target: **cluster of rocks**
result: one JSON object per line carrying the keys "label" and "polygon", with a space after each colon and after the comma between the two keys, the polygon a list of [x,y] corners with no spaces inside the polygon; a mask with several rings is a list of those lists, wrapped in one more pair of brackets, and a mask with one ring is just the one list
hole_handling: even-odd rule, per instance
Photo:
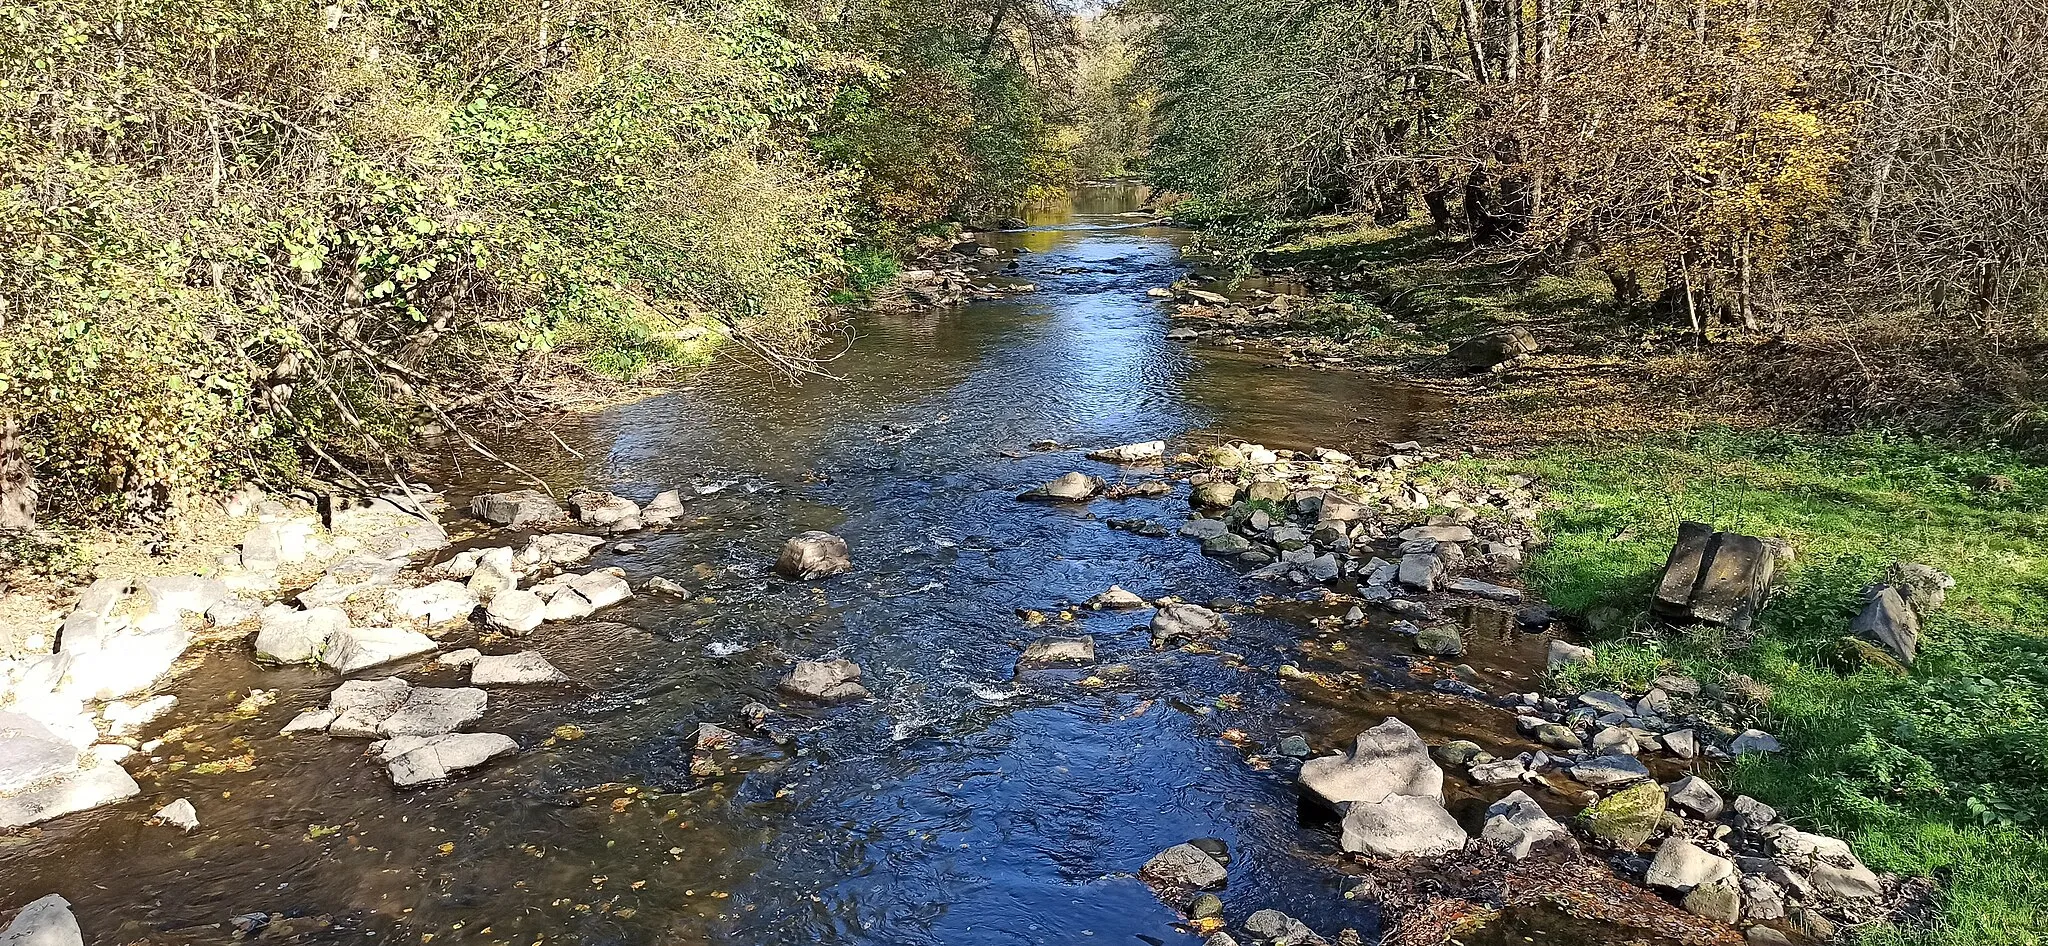
{"label": "cluster of rocks", "polygon": [[[456,731],[482,718],[488,704],[487,692],[477,687],[415,687],[400,677],[347,681],[330,694],[327,706],[302,712],[284,727],[283,733],[322,732],[336,738],[371,738],[370,755],[386,767],[395,787],[408,788],[439,782],[518,749],[515,741],[502,734]],[[535,653],[498,657],[468,656],[473,682],[564,682],[567,678]]]}
{"label": "cluster of rocks", "polygon": [[[1579,756],[1555,766],[1558,773],[1592,792],[1573,792],[1538,775],[1545,763],[1505,770],[1470,743],[1450,743],[1433,749],[1407,724],[1392,717],[1360,734],[1348,751],[1309,759],[1301,764],[1296,783],[1305,797],[1339,816],[1340,848],[1368,859],[1436,858],[1484,845],[1515,861],[1533,857],[1577,858],[1588,844],[1611,852],[1616,872],[1666,895],[1687,911],[1720,922],[1749,927],[1752,942],[1782,942],[1781,925],[1821,940],[1876,909],[1885,894],[1884,883],[1840,840],[1793,828],[1767,806],[1745,795],[1729,803],[1702,776],[1690,775],[1659,785],[1636,759],[1620,752]],[[1439,762],[1467,769],[1473,790],[1513,783],[1517,787],[1488,804],[1476,839],[1445,806],[1445,773]],[[1224,875],[1177,849],[1163,854],[1141,874],[1172,900],[1176,891],[1219,887]],[[1551,815],[1532,793],[1595,799],[1567,820]],[[1636,853],[1654,840],[1650,856]]]}
{"label": "cluster of rocks", "polygon": [[[560,569],[586,559],[607,540],[601,535],[542,532],[515,546],[468,550],[423,570],[412,559],[451,544],[437,518],[445,504],[422,488],[373,497],[312,496],[297,502],[240,490],[226,501],[226,514],[252,522],[211,574],[102,579],[87,587],[59,624],[29,640],[50,650],[0,663],[0,826],[29,824],[136,795],[140,789],[119,763],[136,749],[134,734],[176,705],[172,694],[149,695],[197,639],[247,634],[256,657],[270,663],[316,663],[344,675],[437,651],[440,637],[483,611],[486,626],[510,633],[528,633],[544,621],[574,621],[633,596],[621,569],[571,573]],[[685,492],[665,491],[643,506],[606,491],[570,494],[567,509],[537,490],[481,495],[470,506],[473,515],[490,523],[528,531],[570,524],[608,534],[665,526],[683,515]],[[394,773],[460,771],[481,748],[503,751],[501,742],[463,738],[428,746],[386,741]],[[559,674],[533,654],[477,660],[477,682],[559,682]],[[163,823],[178,824],[182,813],[167,806]],[[407,737],[483,736],[448,732]]]}
{"label": "cluster of rocks", "polygon": [[[402,493],[349,502],[322,497],[318,508],[241,491],[226,502],[228,516],[253,520],[234,551],[224,554],[212,574],[103,578],[89,585],[56,627],[30,636],[29,647],[49,649],[0,663],[0,826],[29,824],[136,795],[140,789],[119,763],[134,751],[134,733],[173,708],[175,696],[149,694],[203,635],[227,633],[268,613],[274,622],[288,621],[265,609],[260,601],[286,582],[321,575],[303,594],[309,602],[339,604],[373,576],[397,575],[411,555],[447,544],[447,535],[427,514],[433,499]],[[334,662],[351,668],[381,652],[417,646],[408,634],[376,629],[346,634],[325,609],[301,619],[305,633],[335,637]]]}
{"label": "cluster of rocks", "polygon": [[1251,568],[1254,576],[1308,585],[1355,579],[1366,602],[1386,604],[1405,595],[1446,591],[1509,602],[1520,601],[1521,591],[1458,573],[1469,569],[1509,575],[1519,568],[1538,508],[1526,481],[1495,488],[1434,490],[1416,481],[1408,471],[1434,458],[1415,443],[1388,444],[1386,456],[1364,461],[1322,447],[1304,454],[1246,443],[1229,443],[1176,459],[1190,467],[1191,503],[1199,514],[1179,528],[1182,535],[1201,541],[1204,551]]}
{"label": "cluster of rocks", "polygon": [[[1034,292],[1039,287],[1028,282],[997,279],[984,269],[987,262],[1003,256],[1003,250],[977,244],[970,233],[963,232],[951,245],[927,247],[916,267],[903,270],[898,276],[898,284],[912,304],[925,308],[946,308],[965,304],[971,300]],[[1020,268],[1014,260],[1004,267],[1007,272]]]}
{"label": "cluster of rocks", "polygon": [[[1165,900],[1184,910],[1199,930],[1208,934],[1203,946],[1238,946],[1240,940],[1225,930],[1225,903],[1211,891],[1226,886],[1232,859],[1225,841],[1214,838],[1200,838],[1172,846],[1151,857],[1139,870],[1137,876]],[[1329,942],[1296,918],[1270,907],[1252,912],[1238,928],[1245,942],[1254,946],[1328,946]],[[1348,929],[1338,936],[1340,946],[1355,946],[1361,941],[1356,932]]]}

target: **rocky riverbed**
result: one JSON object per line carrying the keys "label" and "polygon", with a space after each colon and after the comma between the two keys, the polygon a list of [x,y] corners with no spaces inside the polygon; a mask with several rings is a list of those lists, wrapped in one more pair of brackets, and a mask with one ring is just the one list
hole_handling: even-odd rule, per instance
{"label": "rocky riverbed", "polygon": [[[1667,677],[1640,694],[1562,689],[1551,671],[1586,659],[1578,629],[1521,589],[1520,566],[1542,548],[1540,482],[1460,482],[1440,473],[1423,392],[1238,360],[1167,340],[1166,312],[1145,290],[1180,278],[1175,235],[1130,217],[1121,199],[960,252],[956,265],[1038,286],[936,315],[873,318],[841,381],[767,398],[756,385],[707,384],[500,445],[551,488],[450,465],[425,484],[374,497],[235,495],[235,543],[203,574],[106,576],[25,637],[43,650],[9,664],[0,727],[0,905],[47,942],[336,941],[369,935],[490,942],[1027,943],[1104,940],[1235,943],[1510,941],[1510,935],[1594,943],[1825,940],[1910,898],[1912,885],[1867,871],[1849,848],[1724,787],[1725,766],[1744,753],[1779,751],[1744,681]],[[1669,608],[1699,620],[1721,601],[1674,577]]]}

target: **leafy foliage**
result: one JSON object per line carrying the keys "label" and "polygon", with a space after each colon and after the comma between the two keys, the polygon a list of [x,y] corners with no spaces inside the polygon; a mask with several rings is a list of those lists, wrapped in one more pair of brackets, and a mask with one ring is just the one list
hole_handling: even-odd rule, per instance
{"label": "leafy foliage", "polygon": [[[0,0],[0,398],[44,487],[45,506],[62,516],[162,507],[176,493],[251,474],[292,475],[302,449],[372,459],[390,456],[420,414],[520,360],[567,353],[602,373],[625,378],[665,362],[702,358],[710,341],[731,337],[774,358],[803,358],[829,286],[881,278],[872,259],[851,270],[840,248],[876,214],[908,230],[955,215],[994,216],[1064,176],[1031,63],[1044,34],[995,29],[985,8],[926,5],[835,23],[773,0],[342,0],[322,6],[279,0]],[[981,32],[1015,42],[977,60],[952,39]],[[997,19],[1020,29],[1045,25],[1019,13]]]}

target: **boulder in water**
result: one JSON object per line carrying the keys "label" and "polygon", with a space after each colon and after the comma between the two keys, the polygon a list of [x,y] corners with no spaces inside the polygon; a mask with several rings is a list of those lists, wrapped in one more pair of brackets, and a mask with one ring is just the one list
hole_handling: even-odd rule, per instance
{"label": "boulder in water", "polygon": [[473,500],[470,508],[474,516],[497,525],[518,529],[559,521],[565,518],[564,512],[551,496],[537,490],[528,489],[480,495]]}
{"label": "boulder in water", "polygon": [[1188,892],[1222,887],[1228,879],[1226,867],[1207,852],[1191,843],[1183,843],[1166,849],[1153,857],[1141,869],[1138,876],[1161,893],[1176,899]]}
{"label": "boulder in water", "polygon": [[455,775],[481,765],[493,758],[517,751],[517,744],[510,737],[495,733],[447,733],[431,737],[411,736],[396,737],[373,745],[372,752],[387,768],[394,785],[400,788],[409,788],[448,780]]}
{"label": "boulder in water", "polygon": [[1103,491],[1106,484],[1101,478],[1087,475],[1079,472],[1069,472],[1019,495],[1019,499],[1064,502],[1079,502],[1091,499]]}
{"label": "boulder in water", "polygon": [[1064,636],[1055,635],[1038,639],[1027,646],[1017,661],[1016,672],[1020,674],[1032,669],[1060,665],[1068,665],[1092,663],[1096,658],[1094,639],[1088,635]]}
{"label": "boulder in water", "polygon": [[507,655],[488,655],[478,657],[471,666],[470,682],[473,686],[557,684],[570,682],[570,678],[546,660],[541,654],[530,650]]}
{"label": "boulder in water", "polygon": [[1185,603],[1173,603],[1160,606],[1150,622],[1150,635],[1156,644],[1168,645],[1180,639],[1217,635],[1227,628],[1225,621],[1215,612],[1202,606]]}
{"label": "boulder in water", "polygon": [[787,540],[777,560],[776,571],[786,578],[808,581],[840,574],[851,570],[850,552],[845,539],[830,533],[814,530],[802,533]]}
{"label": "boulder in water", "polygon": [[871,695],[859,682],[862,674],[860,667],[850,660],[838,658],[827,661],[801,661],[777,684],[782,691],[796,697],[827,703],[844,702],[865,699]]}

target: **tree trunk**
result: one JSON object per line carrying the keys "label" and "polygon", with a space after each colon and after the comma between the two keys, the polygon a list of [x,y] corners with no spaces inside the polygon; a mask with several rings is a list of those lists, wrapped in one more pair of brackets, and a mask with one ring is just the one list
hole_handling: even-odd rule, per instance
{"label": "tree trunk", "polygon": [[1008,7],[1008,0],[998,0],[993,12],[990,24],[981,44],[979,52],[979,60],[985,63],[991,54],[994,45],[999,36]]}
{"label": "tree trunk", "polygon": [[35,529],[38,492],[32,469],[22,449],[17,419],[9,418],[0,427],[0,531]]}
{"label": "tree trunk", "polygon": [[1476,0],[1461,0],[1461,11],[1464,30],[1466,34],[1469,54],[1474,70],[1473,79],[1482,86],[1490,84],[1489,68],[1484,43],[1484,30]]}

